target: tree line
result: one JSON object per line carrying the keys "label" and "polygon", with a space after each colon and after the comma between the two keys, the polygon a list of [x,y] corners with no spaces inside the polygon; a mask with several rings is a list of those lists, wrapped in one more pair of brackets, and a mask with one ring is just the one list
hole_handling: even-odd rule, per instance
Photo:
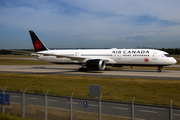
{"label": "tree line", "polygon": [[164,51],[170,54],[180,54],[180,48],[169,48],[165,49],[167,48],[161,48],[163,49],[158,49]]}

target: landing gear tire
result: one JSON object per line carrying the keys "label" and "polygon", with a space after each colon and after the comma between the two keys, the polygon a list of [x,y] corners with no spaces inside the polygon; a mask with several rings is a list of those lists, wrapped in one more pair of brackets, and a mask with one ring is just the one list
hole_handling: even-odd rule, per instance
{"label": "landing gear tire", "polygon": [[79,68],[79,71],[83,72],[87,72],[89,70],[87,68],[81,67],[83,68]]}
{"label": "landing gear tire", "polygon": [[161,72],[161,69],[158,69],[157,72]]}
{"label": "landing gear tire", "polygon": [[158,66],[158,68],[157,72],[161,72],[161,69],[164,67],[162,66]]}

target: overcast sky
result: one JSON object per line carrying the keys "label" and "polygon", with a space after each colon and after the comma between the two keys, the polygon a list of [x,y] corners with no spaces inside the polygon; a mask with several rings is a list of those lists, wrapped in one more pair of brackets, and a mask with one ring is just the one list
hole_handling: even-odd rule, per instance
{"label": "overcast sky", "polygon": [[172,47],[180,48],[180,0],[0,0],[0,49],[6,48],[7,49],[32,49],[33,47],[28,30],[34,30],[35,32],[48,48],[135,48],[138,46],[152,47],[157,48],[174,48]]}

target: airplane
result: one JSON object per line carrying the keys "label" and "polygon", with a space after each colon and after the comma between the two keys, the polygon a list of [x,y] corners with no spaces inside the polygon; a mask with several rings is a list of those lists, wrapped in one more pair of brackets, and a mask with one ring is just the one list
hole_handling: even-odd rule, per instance
{"label": "airplane", "polygon": [[156,66],[158,67],[157,72],[161,72],[161,69],[165,66],[173,65],[177,63],[176,59],[174,59],[171,55],[166,52],[160,50],[150,49],[119,49],[115,48],[107,49],[84,49],[56,50],[52,50],[48,49],[45,45],[38,37],[33,30],[29,30],[35,52],[31,52],[14,50],[8,50],[14,52],[23,54],[27,54],[40,60],[45,61],[52,63],[59,64],[77,64],[83,66],[78,70],[81,71],[100,71],[105,70],[106,66],[118,67],[127,66]]}

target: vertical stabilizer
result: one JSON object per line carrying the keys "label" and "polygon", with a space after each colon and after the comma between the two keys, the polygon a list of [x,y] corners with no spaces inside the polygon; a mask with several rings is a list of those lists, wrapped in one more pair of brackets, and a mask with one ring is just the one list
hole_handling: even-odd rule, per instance
{"label": "vertical stabilizer", "polygon": [[41,51],[43,51],[48,50],[48,49],[38,37],[35,33],[33,33],[35,32],[30,30],[29,32],[31,37],[34,49],[36,52]]}

